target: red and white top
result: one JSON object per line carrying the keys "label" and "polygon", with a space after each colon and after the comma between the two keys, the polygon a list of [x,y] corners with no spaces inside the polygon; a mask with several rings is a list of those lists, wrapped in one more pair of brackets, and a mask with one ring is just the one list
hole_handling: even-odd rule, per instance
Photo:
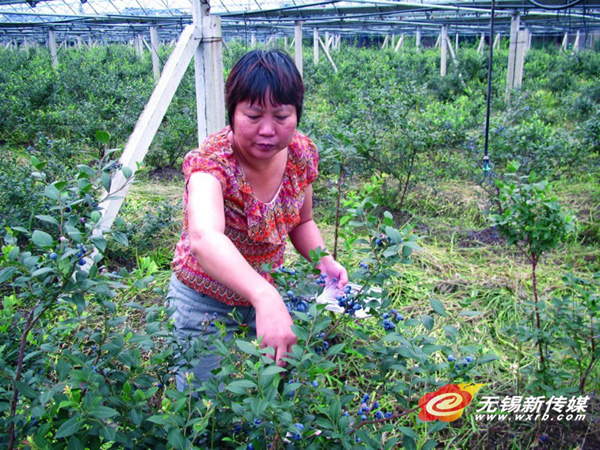
{"label": "red and white top", "polygon": [[[231,128],[227,126],[222,130],[208,137],[199,149],[191,151],[184,157],[183,172],[186,178],[186,186],[191,174],[198,171],[212,174],[221,184],[223,193],[225,222],[225,233],[252,267],[268,281],[273,283],[272,277],[261,268],[263,263],[272,264],[275,269],[283,264],[283,257],[288,234],[300,221],[300,210],[304,201],[306,189],[318,176],[318,151],[314,143],[306,136],[296,131],[288,149],[288,157],[281,186],[275,198],[270,203],[264,203],[258,200],[252,187],[246,180],[242,169],[234,155],[227,135]],[[174,273],[181,282],[201,293],[232,306],[250,306],[249,302],[207,275],[191,253],[189,240],[187,211],[188,201],[188,193],[186,188],[183,198],[184,223],[172,265]]]}

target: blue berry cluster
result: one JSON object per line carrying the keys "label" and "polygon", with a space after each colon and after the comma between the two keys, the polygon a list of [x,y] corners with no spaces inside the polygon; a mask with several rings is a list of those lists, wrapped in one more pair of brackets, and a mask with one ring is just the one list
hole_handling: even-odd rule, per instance
{"label": "blue berry cluster", "polygon": [[[323,340],[322,344],[317,346],[315,349],[315,352],[320,355],[326,352],[329,347],[329,343],[327,341]],[[321,339],[324,339],[326,335],[324,332],[317,336]]]}
{"label": "blue berry cluster", "polygon": [[79,265],[85,265],[85,259],[83,259],[87,252],[85,245],[79,244],[77,244],[76,247],[79,251],[76,256],[79,258],[80,258],[78,262]]}
{"label": "blue berry cluster", "polygon": [[294,292],[291,290],[287,290],[287,297],[286,306],[289,312],[296,311],[301,312],[305,312],[309,310],[309,305],[307,301],[303,297],[294,295]]}
{"label": "blue berry cluster", "polygon": [[215,327],[216,325],[215,321],[216,322],[218,318],[218,315],[215,311],[210,317],[209,313],[205,313],[205,316],[201,324],[206,327],[207,326]]}
{"label": "blue berry cluster", "polygon": [[361,421],[367,421],[369,413],[373,413],[375,419],[377,420],[390,419],[393,415],[390,411],[383,413],[385,412],[380,409],[380,405],[378,401],[369,404],[370,397],[369,394],[365,394],[362,399],[362,401],[357,413]]}
{"label": "blue berry cluster", "polygon": [[454,362],[454,368],[457,369],[464,368],[468,367],[470,363],[474,362],[474,360],[473,356],[467,356],[457,361],[454,355],[448,355],[447,359],[449,363],[450,362]]}
{"label": "blue berry cluster", "polygon": [[300,423],[295,423],[294,425],[297,429],[298,431],[293,432],[290,437],[291,437],[292,440],[300,440],[302,437],[302,433],[304,429],[304,425]]}
{"label": "blue berry cluster", "polygon": [[344,292],[336,296],[336,298],[338,305],[346,310],[346,314],[353,315],[362,308],[362,303],[358,302],[354,294],[350,285],[346,285]]}
{"label": "blue berry cluster", "polygon": [[321,275],[317,277],[316,282],[318,285],[325,286],[326,282],[326,274],[319,274]]}
{"label": "blue berry cluster", "polygon": [[383,319],[383,326],[386,331],[394,330],[395,326],[393,320],[396,320],[396,322],[400,322],[404,320],[404,318],[396,309],[392,309],[388,312],[384,313],[382,317]]}
{"label": "blue berry cluster", "polygon": [[397,244],[396,243],[396,242],[388,236],[380,232],[379,237],[378,236],[375,240],[376,245],[378,246],[382,246],[386,244],[393,245]]}
{"label": "blue berry cluster", "polygon": [[296,270],[294,269],[289,269],[284,266],[281,266],[276,269],[274,269],[278,272],[283,273],[287,273],[291,275],[296,275]]}

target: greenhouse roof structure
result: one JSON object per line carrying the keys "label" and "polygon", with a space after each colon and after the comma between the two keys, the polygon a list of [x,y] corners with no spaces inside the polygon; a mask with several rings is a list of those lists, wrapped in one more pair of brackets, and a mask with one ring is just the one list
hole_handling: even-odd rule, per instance
{"label": "greenhouse roof structure", "polygon": [[[263,39],[273,36],[293,36],[295,23],[301,20],[306,37],[314,29],[349,36],[400,34],[414,34],[417,29],[425,36],[438,35],[442,26],[448,26],[448,32],[463,35],[480,35],[489,31],[492,0],[418,0],[402,1],[380,0],[330,1],[298,0],[210,0],[211,14],[221,16],[224,40],[242,35],[253,35]],[[186,25],[192,22],[191,0],[0,0],[0,40],[22,42],[25,38],[43,42],[51,28],[60,42],[82,37],[108,42],[130,40],[137,34],[146,32],[150,26],[157,27],[161,40],[175,39]],[[535,35],[554,36],[578,32],[589,34],[600,31],[600,0],[495,0],[495,15],[496,33],[508,34],[512,17],[519,13],[521,25]]]}

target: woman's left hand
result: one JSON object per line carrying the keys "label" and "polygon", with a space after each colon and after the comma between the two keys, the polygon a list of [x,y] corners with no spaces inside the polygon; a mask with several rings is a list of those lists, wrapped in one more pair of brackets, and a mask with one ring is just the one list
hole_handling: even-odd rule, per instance
{"label": "woman's left hand", "polygon": [[321,273],[326,275],[326,279],[328,284],[332,283],[334,285],[339,289],[344,288],[348,282],[348,274],[344,266],[343,266],[331,257],[326,257],[321,260],[317,266]]}

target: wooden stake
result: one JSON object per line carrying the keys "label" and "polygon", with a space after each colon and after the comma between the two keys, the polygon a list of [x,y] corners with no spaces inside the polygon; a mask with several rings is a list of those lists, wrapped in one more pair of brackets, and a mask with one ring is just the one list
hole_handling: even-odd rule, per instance
{"label": "wooden stake", "polygon": [[302,77],[303,71],[303,65],[302,42],[302,27],[303,21],[296,21],[295,24],[295,63]]}
{"label": "wooden stake", "polygon": [[313,55],[314,57],[313,61],[315,66],[317,66],[319,61],[319,36],[318,29],[314,27],[313,32]]}
{"label": "wooden stake", "polygon": [[448,30],[447,26],[443,26],[440,38],[441,57],[440,72],[441,76],[445,76],[447,72],[447,50],[449,46],[448,43]]}
{"label": "wooden stake", "polygon": [[329,52],[322,40],[319,37],[319,42],[327,58],[331,64],[335,72],[338,72],[338,70],[332,58],[331,57]]}
{"label": "wooden stake", "polygon": [[58,68],[59,64],[57,54],[57,48],[56,44],[55,33],[53,29],[49,29],[48,40],[48,44],[50,51],[52,61],[52,65],[54,69]]}
{"label": "wooden stake", "polygon": [[[201,31],[192,23],[184,29],[174,49],[166,63],[164,69],[157,85],[137,122],[133,131],[127,142],[120,160],[123,167],[128,167],[134,174],[145,156],[179,84],[192,58],[201,38]],[[102,211],[102,218],[94,232],[96,236],[104,231],[108,231],[117,216],[124,199],[131,185],[119,170],[113,175],[109,197],[100,204]]]}
{"label": "wooden stake", "polygon": [[510,36],[509,58],[508,62],[507,75],[507,92],[506,94],[508,98],[510,92],[515,86],[515,71],[517,52],[518,39],[520,23],[520,17],[518,13],[515,13],[512,17],[511,23]]}
{"label": "wooden stake", "polygon": [[157,26],[152,26],[154,27],[150,27],[150,33],[151,47],[150,49],[152,57],[153,73],[155,81],[156,83],[159,80],[161,71],[160,64],[159,53],[158,55],[159,48],[159,44]]}

